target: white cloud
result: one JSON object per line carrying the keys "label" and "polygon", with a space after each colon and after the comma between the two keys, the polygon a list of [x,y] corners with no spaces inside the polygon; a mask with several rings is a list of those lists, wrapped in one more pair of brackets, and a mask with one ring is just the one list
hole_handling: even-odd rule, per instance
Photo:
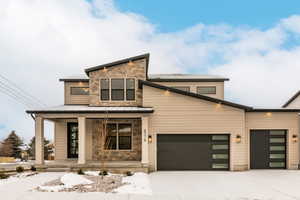
{"label": "white cloud", "polygon": [[[227,99],[255,106],[279,106],[299,88],[300,82],[298,75],[300,71],[299,58],[300,50],[296,44],[291,44],[292,48],[285,48],[291,37],[298,38],[300,33],[300,16],[295,15],[280,21],[273,27],[266,30],[261,30],[254,27],[234,27],[229,24],[206,25],[201,23],[173,33],[162,33],[142,15],[138,13],[121,12],[114,6],[114,2],[110,0],[96,0],[92,4],[82,0],[63,1],[59,0],[11,0],[2,2],[0,9],[0,61],[1,73],[49,105],[63,104],[63,86],[57,79],[63,76],[82,73],[85,67],[99,64],[147,52],[151,52],[150,72],[169,73],[183,72],[214,73],[227,76],[232,80],[226,83],[226,94]],[[33,122],[30,116],[24,113],[24,108],[0,93],[0,103],[1,107],[0,124],[5,124],[5,129],[0,129],[0,134],[6,134],[10,130],[14,129],[27,140],[33,135]]]}

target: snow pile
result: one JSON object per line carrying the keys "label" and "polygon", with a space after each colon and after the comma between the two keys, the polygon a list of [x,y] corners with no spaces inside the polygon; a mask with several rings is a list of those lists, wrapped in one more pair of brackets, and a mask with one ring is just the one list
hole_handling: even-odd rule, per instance
{"label": "snow pile", "polygon": [[52,192],[56,192],[60,191],[64,189],[71,188],[74,186],[79,185],[92,184],[93,182],[87,179],[80,175],[72,173],[68,173],[64,175],[60,178],[61,183],[60,185],[46,186],[39,186],[38,188],[41,190]]}
{"label": "snow pile", "polygon": [[72,173],[68,173],[61,177],[61,182],[68,188],[70,188],[76,185],[85,184],[92,184],[93,182],[87,179],[80,175]]}
{"label": "snow pile", "polygon": [[141,194],[152,195],[152,191],[150,185],[149,177],[148,174],[139,172],[140,173],[136,173],[132,176],[128,176],[123,178],[123,183],[125,183],[125,185],[120,187],[113,191],[122,194]]}

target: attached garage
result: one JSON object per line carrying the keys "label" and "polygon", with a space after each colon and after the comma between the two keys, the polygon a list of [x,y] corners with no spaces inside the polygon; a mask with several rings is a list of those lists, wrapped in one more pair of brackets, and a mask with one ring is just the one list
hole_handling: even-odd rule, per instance
{"label": "attached garage", "polygon": [[157,170],[229,170],[229,151],[230,147],[229,142],[230,134],[220,134],[216,135],[208,134],[157,134]]}
{"label": "attached garage", "polygon": [[250,169],[286,169],[286,151],[287,147],[286,142],[286,130],[250,130]]}

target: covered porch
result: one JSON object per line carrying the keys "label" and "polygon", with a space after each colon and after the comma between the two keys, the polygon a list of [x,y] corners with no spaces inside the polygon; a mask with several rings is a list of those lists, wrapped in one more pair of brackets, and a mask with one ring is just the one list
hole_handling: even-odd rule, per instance
{"label": "covered porch", "polygon": [[[73,112],[61,111],[34,111],[33,115],[35,122],[35,164],[39,169],[58,171],[75,170],[80,168],[85,169],[96,170],[103,169],[117,171],[141,171],[148,172],[149,156],[148,140],[149,136],[149,116],[153,111],[151,108],[127,107],[116,109],[116,107],[97,107],[90,111],[71,110]],[[55,157],[53,161],[44,161],[44,121],[48,120],[54,123],[54,135]],[[103,134],[104,130],[108,130],[106,134]]]}

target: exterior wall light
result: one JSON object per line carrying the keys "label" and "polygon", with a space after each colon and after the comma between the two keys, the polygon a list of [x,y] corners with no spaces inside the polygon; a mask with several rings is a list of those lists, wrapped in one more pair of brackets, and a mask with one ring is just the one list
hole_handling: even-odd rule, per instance
{"label": "exterior wall light", "polygon": [[240,143],[241,141],[241,135],[236,135],[235,141],[237,142],[235,143]]}
{"label": "exterior wall light", "polygon": [[221,106],[221,103],[217,103],[216,108],[221,108],[222,104]]}
{"label": "exterior wall light", "polygon": [[272,113],[271,112],[267,112],[266,115],[267,117],[271,117],[272,115]]}
{"label": "exterior wall light", "polygon": [[105,66],[103,69],[103,72],[107,73],[105,72],[107,72],[107,68]]}
{"label": "exterior wall light", "polygon": [[298,142],[298,135],[294,134],[293,133],[292,138],[293,142]]}
{"label": "exterior wall light", "polygon": [[148,138],[148,143],[152,143],[152,135],[149,135]]}

